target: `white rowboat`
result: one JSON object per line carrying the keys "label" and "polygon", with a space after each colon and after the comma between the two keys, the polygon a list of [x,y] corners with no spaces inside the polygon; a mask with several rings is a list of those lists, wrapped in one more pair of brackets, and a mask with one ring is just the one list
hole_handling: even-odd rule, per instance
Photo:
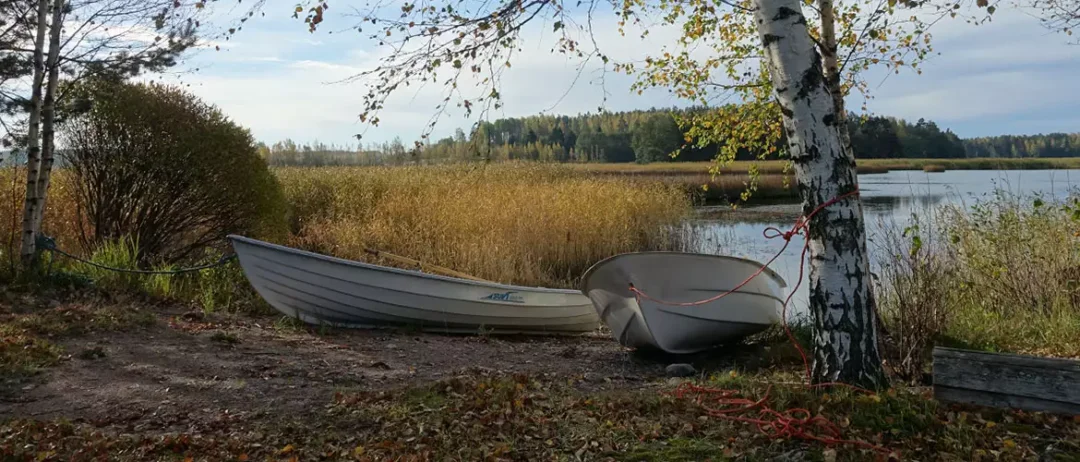
{"label": "white rowboat", "polygon": [[273,244],[240,236],[229,236],[246,277],[257,291],[269,304],[282,313],[311,324],[345,327],[384,327],[407,326],[435,332],[452,333],[479,333],[572,334],[593,331],[599,326],[599,320],[589,299],[579,291],[515,286],[448,277],[351,261]]}
{"label": "white rowboat", "polygon": [[[782,290],[787,284],[774,272],[767,269],[737,291],[717,300],[695,306],[675,306],[655,301],[650,298],[672,303],[687,303],[708,299],[731,290],[761,268],[762,263],[731,257],[675,252],[642,252],[618,255],[599,262],[587,271],[583,278],[583,290],[593,302],[600,317],[621,344],[630,348],[659,350],[676,354],[695,353],[740,339],[763,330],[780,321],[782,303]],[[631,289],[631,284],[649,297],[638,297]]]}

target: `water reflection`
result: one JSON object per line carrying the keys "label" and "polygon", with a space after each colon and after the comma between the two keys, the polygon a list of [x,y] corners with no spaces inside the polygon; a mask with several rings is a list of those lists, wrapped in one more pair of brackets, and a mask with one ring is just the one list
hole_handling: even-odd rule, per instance
{"label": "water reflection", "polygon": [[[1028,196],[1039,195],[1045,198],[1063,199],[1076,190],[1073,180],[1080,182],[1080,170],[978,171],[969,170],[936,173],[914,172],[891,172],[884,174],[860,175],[859,180],[867,226],[871,259],[877,261],[875,240],[879,239],[884,228],[908,226],[914,213],[924,220],[932,220],[937,210],[944,206],[968,207],[980,201],[991,199],[997,190],[1013,196]],[[746,220],[698,221],[687,224],[697,237],[696,251],[704,253],[730,255],[761,261],[769,259],[783,247],[783,239],[766,239],[762,234],[763,228],[774,227],[785,230],[792,226],[792,222],[749,215]],[[796,239],[773,265],[773,269],[787,280],[789,288],[795,285],[799,270],[798,257],[802,245]],[[806,315],[807,288],[804,281],[793,300],[793,306],[789,311],[796,316]],[[789,204],[795,214],[798,210],[797,204]],[[754,214],[751,207],[747,214]]]}
{"label": "water reflection", "polygon": [[910,210],[933,209],[940,205],[947,203],[947,195],[942,193],[936,193],[927,195],[913,196],[871,196],[863,198],[864,213],[869,214],[890,214],[898,210]]}

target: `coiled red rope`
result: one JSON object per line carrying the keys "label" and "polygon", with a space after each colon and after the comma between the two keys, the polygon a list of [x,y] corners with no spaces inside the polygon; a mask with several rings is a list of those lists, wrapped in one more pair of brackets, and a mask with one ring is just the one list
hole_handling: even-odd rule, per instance
{"label": "coiled red rope", "polygon": [[[797,408],[780,411],[773,410],[765,404],[771,391],[771,385],[763,397],[756,400],[740,397],[737,390],[720,389],[684,383],[671,393],[678,399],[690,397],[712,417],[753,424],[764,434],[774,439],[793,438],[820,442],[827,445],[848,445],[872,450],[881,454],[889,454],[889,449],[865,441],[842,439],[840,427],[823,416],[813,414],[807,409]],[[786,336],[799,353],[804,367],[806,388],[817,388],[831,386],[843,386],[872,395],[872,391],[842,383],[828,383],[812,384],[811,367],[805,351],[793,334],[787,322],[787,310],[804,277],[806,255],[809,245],[808,231],[811,220],[828,207],[846,199],[860,195],[857,189],[835,197],[823,203],[804,216],[799,217],[789,231],[782,231],[775,227],[764,228],[763,235],[766,239],[782,238],[785,242],[778,252],[746,279],[731,289],[706,299],[689,302],[673,302],[652,297],[630,283],[630,290],[639,302],[643,299],[666,305],[683,307],[698,306],[716,301],[738,291],[764,272],[771,264],[785,252],[794,236],[801,235],[804,239],[799,261],[799,275],[796,283],[783,302],[781,320]],[[756,417],[737,415],[757,410]]]}

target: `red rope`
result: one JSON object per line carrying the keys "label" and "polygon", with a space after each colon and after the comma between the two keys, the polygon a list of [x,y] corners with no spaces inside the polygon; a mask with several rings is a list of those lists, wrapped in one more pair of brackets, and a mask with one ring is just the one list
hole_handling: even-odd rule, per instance
{"label": "red rope", "polygon": [[[755,425],[760,432],[773,439],[794,438],[819,442],[829,446],[838,445],[848,445],[872,450],[881,454],[888,454],[890,450],[866,441],[843,439],[840,426],[822,416],[812,414],[810,410],[802,408],[793,408],[780,412],[772,409],[765,405],[771,391],[771,386],[762,398],[754,400],[738,396],[739,390],[720,389],[700,386],[689,383],[683,383],[670,394],[679,399],[690,398],[705,410],[706,415],[716,418]],[[738,415],[757,409],[756,418]]]}
{"label": "red rope", "polygon": [[[684,383],[673,392],[674,397],[681,399],[691,395],[710,417],[753,424],[764,434],[774,439],[795,438],[820,442],[829,446],[841,444],[865,448],[883,454],[889,454],[888,449],[865,441],[841,439],[840,427],[823,416],[812,414],[809,410],[800,408],[789,409],[782,412],[771,409],[765,404],[771,391],[771,385],[762,398],[756,400],[740,397],[737,390],[720,389]],[[692,302],[670,302],[650,296],[630,283],[630,290],[639,302],[643,299],[670,306],[698,306],[716,301],[739,290],[761,274],[778,258],[785,252],[793,236],[802,235],[804,239],[799,261],[799,273],[797,281],[782,304],[781,320],[786,336],[799,353],[804,367],[806,388],[815,388],[833,386],[845,386],[863,393],[874,394],[872,391],[842,383],[830,383],[812,384],[811,367],[805,351],[795,338],[787,322],[787,310],[804,277],[806,255],[809,245],[809,225],[814,216],[829,206],[859,194],[858,188],[852,191],[838,196],[823,203],[804,216],[798,218],[790,230],[784,232],[774,227],[764,228],[763,235],[766,239],[783,238],[785,242],[781,249],[760,268],[733,288],[715,296]],[[757,409],[757,418],[737,415]]]}

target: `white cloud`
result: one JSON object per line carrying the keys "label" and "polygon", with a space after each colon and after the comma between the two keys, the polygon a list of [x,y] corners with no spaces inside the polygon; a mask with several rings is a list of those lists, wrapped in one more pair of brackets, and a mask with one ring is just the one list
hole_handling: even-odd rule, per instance
{"label": "white cloud", "polygon": [[1065,36],[1047,33],[1035,19],[1018,10],[1004,10],[997,13],[993,22],[976,27],[961,22],[943,23],[933,30],[936,36],[935,47],[943,54],[925,63],[922,75],[905,74],[890,76],[876,92],[875,99],[869,105],[874,112],[912,119],[922,117],[934,120],[947,127],[953,122],[975,122],[986,119],[988,126],[971,135],[995,133],[1027,133],[1047,131],[1031,125],[1028,113],[1051,112],[1080,104],[1080,92],[1075,91],[1075,77],[1080,71],[1080,47],[1065,45]]}
{"label": "white cloud", "polygon": [[1054,105],[1065,104],[1072,106],[1080,104],[1080,95],[1075,92],[1062,93],[1061,89],[1071,87],[1074,78],[1050,71],[1030,70],[1015,70],[962,76],[948,79],[936,79],[926,78],[923,89],[906,94],[881,98],[874,105],[880,113],[910,118],[926,117],[939,121],[950,121],[967,120],[980,117],[1021,113]]}
{"label": "white cloud", "polygon": [[[268,142],[288,137],[301,141],[317,138],[329,142],[348,142],[350,136],[366,129],[357,119],[367,90],[362,83],[330,84],[374,68],[387,50],[365,46],[356,35],[324,34],[313,40],[302,24],[251,22],[223,55],[201,54],[202,65],[216,64],[193,81],[192,91],[223,108],[234,119],[253,130],[257,137]],[[1037,118],[1029,117],[1009,125],[1009,115],[1080,103],[1071,79],[1080,71],[1080,47],[1065,46],[1063,37],[1048,35],[1035,20],[1019,13],[999,14],[993,23],[976,27],[958,22],[943,22],[934,29],[936,47],[943,55],[926,64],[923,75],[891,76],[876,93],[869,107],[875,112],[909,118],[926,117],[948,126],[950,121],[994,120],[996,132],[1036,131]],[[488,115],[492,118],[526,115],[546,111],[569,114],[594,111],[602,104],[613,110],[681,105],[664,90],[649,91],[640,96],[629,92],[630,76],[601,71],[599,62],[590,63],[578,77],[579,60],[550,52],[554,42],[549,26],[539,26],[527,33],[509,69],[505,69],[500,90],[506,107]],[[429,84],[404,88],[390,98],[380,116],[381,126],[367,130],[365,139],[388,140],[398,135],[409,141],[421,133],[444,96],[440,86]],[[612,58],[637,61],[673,42],[679,31],[672,28],[651,28],[649,38],[642,40],[633,32],[621,37],[609,17],[597,30],[596,41]],[[445,136],[468,123],[457,108],[452,108],[437,128],[435,136]],[[466,79],[459,84],[463,91],[476,91],[476,82]]]}

